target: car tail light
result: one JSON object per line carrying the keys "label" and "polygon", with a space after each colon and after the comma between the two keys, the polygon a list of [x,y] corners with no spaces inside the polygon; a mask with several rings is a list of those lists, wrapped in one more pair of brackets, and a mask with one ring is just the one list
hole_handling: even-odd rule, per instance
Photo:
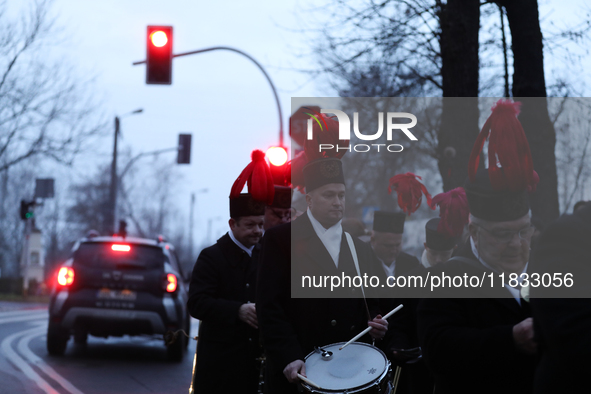
{"label": "car tail light", "polygon": [[176,291],[177,287],[177,277],[173,274],[169,273],[166,277],[165,288],[167,292],[171,293]]}
{"label": "car tail light", "polygon": [[69,286],[73,284],[74,278],[74,270],[70,267],[61,267],[58,272],[57,281],[59,285],[64,286]]}
{"label": "car tail light", "polygon": [[118,244],[114,244],[110,247],[113,251],[124,252],[129,252],[131,249],[130,245]]}

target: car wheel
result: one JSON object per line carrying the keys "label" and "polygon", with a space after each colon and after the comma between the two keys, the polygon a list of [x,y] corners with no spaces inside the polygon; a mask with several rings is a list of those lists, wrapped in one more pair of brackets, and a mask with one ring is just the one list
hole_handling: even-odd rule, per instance
{"label": "car wheel", "polygon": [[69,337],[69,332],[58,324],[50,322],[48,327],[47,336],[47,350],[50,355],[55,356],[63,355],[65,351]]}
{"label": "car wheel", "polygon": [[88,334],[87,332],[79,330],[75,330],[74,333],[74,343],[80,345],[85,345],[87,344]]}
{"label": "car wheel", "polygon": [[171,344],[167,346],[167,355],[169,360],[174,362],[178,362],[182,361],[186,347],[187,337],[180,332],[179,332],[177,337],[175,341]]}

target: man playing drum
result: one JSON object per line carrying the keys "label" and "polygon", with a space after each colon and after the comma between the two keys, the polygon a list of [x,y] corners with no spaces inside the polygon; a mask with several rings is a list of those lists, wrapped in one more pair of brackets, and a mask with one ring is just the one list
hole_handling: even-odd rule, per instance
{"label": "man playing drum", "polygon": [[[349,287],[334,290],[339,298],[326,298],[327,289],[303,289],[299,287],[302,276],[339,276],[343,273],[352,277],[358,274],[368,273],[376,258],[369,246],[358,239],[348,238],[342,229],[341,223],[345,207],[345,184],[341,161],[337,158],[315,157],[307,145],[306,152],[309,158],[314,158],[303,169],[306,191],[307,211],[290,224],[281,225],[266,231],[260,256],[259,286],[257,290],[257,311],[267,358],[267,372],[265,382],[265,393],[297,393],[298,374],[306,376],[305,356],[314,350],[315,345],[320,347],[338,342],[346,342],[371,325],[370,337],[361,339],[365,341],[383,338],[387,330],[388,323],[379,314],[377,299],[361,298],[361,288]],[[326,121],[338,129],[338,124],[325,116]],[[323,298],[304,298],[310,296]],[[359,263],[357,270],[355,260]]]}

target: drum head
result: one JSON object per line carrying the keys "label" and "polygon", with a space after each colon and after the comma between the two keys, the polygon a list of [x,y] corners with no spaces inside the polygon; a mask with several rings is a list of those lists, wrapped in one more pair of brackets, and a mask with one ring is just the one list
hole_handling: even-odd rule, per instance
{"label": "drum head", "polygon": [[307,356],[305,361],[306,369],[306,375],[310,380],[318,385],[323,389],[328,390],[340,391],[362,387],[373,382],[381,377],[386,370],[387,366],[387,361],[386,357],[382,351],[368,344],[355,342],[350,344],[342,350],[338,350],[345,342],[322,346],[322,348],[333,353],[332,359],[328,360],[323,360],[320,353],[316,352],[312,352]]}

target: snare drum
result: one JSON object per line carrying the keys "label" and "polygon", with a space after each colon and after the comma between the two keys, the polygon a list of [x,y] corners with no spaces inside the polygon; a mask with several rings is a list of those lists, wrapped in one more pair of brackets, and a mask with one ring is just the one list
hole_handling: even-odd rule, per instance
{"label": "snare drum", "polygon": [[350,344],[342,350],[338,349],[346,342],[341,342],[322,347],[322,349],[333,353],[333,357],[327,360],[322,358],[321,354],[315,351],[309,354],[305,359],[306,375],[309,380],[321,387],[317,388],[302,382],[305,393],[345,393],[350,394],[355,393],[388,394],[391,390],[390,376],[391,372],[391,364],[383,352],[375,347],[365,343],[355,342]]}

